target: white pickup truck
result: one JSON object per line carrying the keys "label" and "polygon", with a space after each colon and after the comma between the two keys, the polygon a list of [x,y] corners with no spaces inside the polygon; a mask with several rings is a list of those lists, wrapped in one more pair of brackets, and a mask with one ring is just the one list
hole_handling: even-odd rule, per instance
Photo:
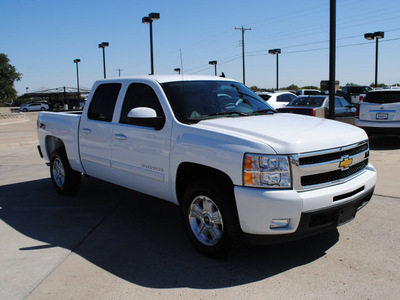
{"label": "white pickup truck", "polygon": [[94,84],[82,113],[70,112],[40,112],[38,118],[39,153],[49,163],[52,182],[57,191],[64,194],[75,192],[79,187],[82,173],[94,177],[181,205],[184,225],[190,239],[198,251],[210,256],[220,256],[227,253],[233,242],[245,240],[270,243],[304,237],[336,227],[353,219],[357,213],[372,197],[376,181],[376,171],[369,162],[369,146],[367,134],[359,128],[339,122],[299,115],[278,113],[245,86],[233,80],[217,77],[177,76],[150,76],[101,80]]}

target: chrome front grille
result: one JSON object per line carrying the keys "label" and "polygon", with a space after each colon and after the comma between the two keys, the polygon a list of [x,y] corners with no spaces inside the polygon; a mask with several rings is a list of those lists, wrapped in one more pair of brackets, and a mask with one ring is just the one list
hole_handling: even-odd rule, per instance
{"label": "chrome front grille", "polygon": [[336,184],[340,182],[346,181],[361,173],[368,166],[369,150],[368,140],[362,142],[342,147],[315,152],[303,153],[296,155],[291,155],[291,160],[293,176],[293,184],[295,190],[308,190],[321,187],[322,186],[328,186]]}

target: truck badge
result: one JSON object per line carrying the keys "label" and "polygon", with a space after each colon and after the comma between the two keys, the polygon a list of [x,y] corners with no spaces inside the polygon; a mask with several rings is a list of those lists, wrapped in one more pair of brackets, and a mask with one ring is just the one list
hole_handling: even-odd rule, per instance
{"label": "truck badge", "polygon": [[342,158],[342,159],[339,164],[339,168],[343,171],[349,169],[349,166],[352,164],[353,160],[354,159],[351,159],[347,156],[343,157]]}

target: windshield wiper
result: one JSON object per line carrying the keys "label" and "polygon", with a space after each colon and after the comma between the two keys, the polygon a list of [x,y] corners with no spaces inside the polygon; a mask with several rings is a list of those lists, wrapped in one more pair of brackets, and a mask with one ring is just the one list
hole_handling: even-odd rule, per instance
{"label": "windshield wiper", "polygon": [[210,114],[204,115],[201,117],[219,116],[228,115],[234,115],[247,116],[250,114],[236,111],[231,111],[229,112],[222,112]]}
{"label": "windshield wiper", "polygon": [[266,110],[255,111],[254,110],[253,115],[260,114],[268,113],[269,114],[273,114],[277,112],[276,110],[272,109],[264,109]]}

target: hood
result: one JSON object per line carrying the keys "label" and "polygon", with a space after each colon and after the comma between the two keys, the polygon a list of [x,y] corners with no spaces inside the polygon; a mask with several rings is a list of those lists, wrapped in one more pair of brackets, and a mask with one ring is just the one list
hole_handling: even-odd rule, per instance
{"label": "hood", "polygon": [[255,116],[222,118],[201,121],[196,126],[209,130],[227,134],[256,142],[262,143],[270,146],[279,154],[294,154],[334,148],[353,144],[368,139],[366,133],[360,128],[341,122],[320,118],[287,113],[275,113],[277,114]]}

